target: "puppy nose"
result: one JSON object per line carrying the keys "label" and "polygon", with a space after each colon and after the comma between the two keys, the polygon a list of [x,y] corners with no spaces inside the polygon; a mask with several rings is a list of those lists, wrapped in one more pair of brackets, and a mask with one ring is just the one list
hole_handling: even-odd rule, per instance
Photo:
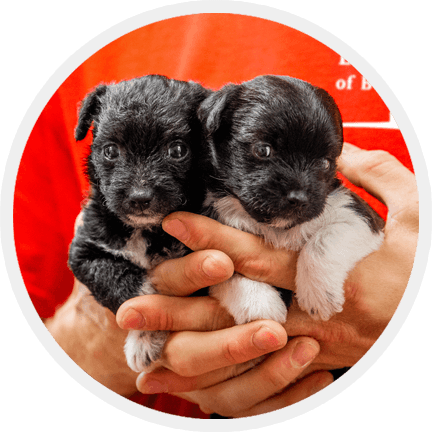
{"label": "puppy nose", "polygon": [[142,211],[148,208],[150,204],[154,197],[154,190],[151,188],[147,188],[143,189],[133,189],[130,194],[127,205],[130,209],[136,211]]}
{"label": "puppy nose", "polygon": [[288,193],[287,198],[289,204],[293,206],[298,206],[303,205],[307,203],[307,196],[305,192],[301,190],[293,190]]}

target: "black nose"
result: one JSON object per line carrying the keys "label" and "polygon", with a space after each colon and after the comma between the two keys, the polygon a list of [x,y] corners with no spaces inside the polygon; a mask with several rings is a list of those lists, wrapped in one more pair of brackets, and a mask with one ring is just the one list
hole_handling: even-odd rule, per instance
{"label": "black nose", "polygon": [[144,188],[140,189],[136,188],[137,189],[133,189],[129,195],[128,199],[126,203],[126,208],[133,211],[143,211],[147,209],[150,205],[154,197],[154,190],[151,188]]}
{"label": "black nose", "polygon": [[299,206],[303,205],[307,203],[307,196],[305,192],[301,190],[293,190],[288,193],[287,198],[289,204],[293,206]]}

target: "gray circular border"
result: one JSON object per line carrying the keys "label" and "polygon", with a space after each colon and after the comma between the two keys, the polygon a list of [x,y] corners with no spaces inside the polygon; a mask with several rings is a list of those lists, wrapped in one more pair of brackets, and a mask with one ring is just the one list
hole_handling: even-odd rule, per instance
{"label": "gray circular border", "polygon": [[35,122],[52,95],[74,69],[102,47],[129,32],[155,22],[184,15],[203,13],[229,13],[254,16],[289,26],[307,34],[328,46],[350,62],[369,82],[377,91],[390,109],[407,143],[418,181],[420,200],[420,234],[416,257],[411,277],[405,294],[393,318],[383,334],[369,351],[349,372],[330,386],[313,396],[292,406],[270,413],[250,418],[226,420],[222,427],[229,431],[256,429],[285,421],[308,412],[339,394],[366,372],[390,344],[404,323],[418,293],[426,267],[430,247],[431,219],[431,192],[426,165],[416,134],[403,108],[388,86],[371,66],[347,45],[327,31],[295,15],[273,8],[244,2],[222,1],[218,2],[201,1],[177,4],[146,12],[126,20],[102,33],[73,54],[53,75],[39,93],[28,110],[18,130],[6,164],[1,197],[2,211],[1,216],[2,242],[7,270],[18,302],[25,317],[38,338],[56,361],[82,386],[108,403],[136,417],[158,424],[178,429],[199,431],[203,429],[210,430],[219,430],[221,426],[218,420],[191,419],[165,414],[136,404],[114,393],[95,381],[73,362],[51,337],[36,312],[27,293],[20,271],[14,246],[13,227],[13,201],[15,181],[22,153]]}

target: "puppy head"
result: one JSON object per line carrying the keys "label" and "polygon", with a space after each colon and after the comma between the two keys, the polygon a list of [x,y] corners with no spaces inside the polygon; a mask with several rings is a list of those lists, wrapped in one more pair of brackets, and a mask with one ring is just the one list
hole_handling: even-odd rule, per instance
{"label": "puppy head", "polygon": [[231,195],[237,199],[249,215],[259,222],[281,227],[289,227],[312,219],[319,215],[323,209],[328,194],[335,188],[336,160],[342,151],[343,137],[341,116],[333,99],[325,90],[315,87],[303,81],[287,77],[262,76],[240,85],[229,84],[206,99],[199,109],[199,116],[206,133],[216,180],[210,183],[210,189],[221,197]]}
{"label": "puppy head", "polygon": [[100,85],[84,99],[79,112],[79,119],[75,134],[76,140],[82,140],[93,123],[93,141],[87,163],[88,176],[92,186],[92,197],[105,203],[106,207],[127,224],[138,227],[156,225],[169,213],[183,208],[198,198],[199,191],[193,178],[196,162],[200,157],[201,147],[201,126],[197,118],[196,112],[199,105],[209,92],[197,83],[178,81],[155,75],[151,75],[111,85]]}

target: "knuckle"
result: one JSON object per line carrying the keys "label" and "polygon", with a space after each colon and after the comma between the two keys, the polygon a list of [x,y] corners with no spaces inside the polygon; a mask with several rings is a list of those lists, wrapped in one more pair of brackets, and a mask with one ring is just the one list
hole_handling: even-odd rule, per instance
{"label": "knuckle", "polygon": [[182,347],[181,342],[177,343],[177,338],[173,337],[169,341],[165,346],[165,363],[167,367],[175,373],[183,377],[191,377],[196,375],[196,363],[194,357],[189,357],[184,354],[184,347]]}
{"label": "knuckle", "polygon": [[174,321],[172,315],[166,311],[162,309],[157,316],[158,318],[158,328],[155,330],[172,330]]}
{"label": "knuckle", "polygon": [[196,286],[198,281],[197,280],[200,276],[200,274],[195,269],[188,265],[185,265],[183,269],[183,274],[184,282],[187,286],[194,287]]}
{"label": "knuckle", "polygon": [[185,377],[189,377],[194,375],[193,369],[190,364],[194,362],[192,362],[187,361],[184,357],[177,355],[173,355],[175,356],[169,356],[169,360],[168,361],[171,367],[170,368],[171,370],[181,376]]}
{"label": "knuckle", "polygon": [[174,321],[172,315],[163,306],[163,302],[161,305],[159,296],[148,296],[146,307],[144,312],[146,319],[146,329],[151,331],[164,330],[172,330]]}
{"label": "knuckle", "polygon": [[236,364],[246,362],[251,358],[247,355],[247,351],[241,342],[236,340],[234,341],[230,341],[226,342],[223,348],[223,354],[226,359],[232,364]]}
{"label": "knuckle", "polygon": [[206,231],[198,229],[191,229],[190,236],[187,244],[191,249],[196,250],[203,250],[211,248],[212,240],[215,237],[213,233],[207,233]]}
{"label": "knuckle", "polygon": [[268,260],[265,260],[260,257],[261,256],[253,255],[240,256],[236,264],[237,264],[237,271],[243,275],[251,277],[255,280],[261,281],[266,280],[270,273],[270,265]]}
{"label": "knuckle", "polygon": [[195,242],[196,248],[196,249],[201,250],[211,249],[212,244],[212,240],[210,237],[206,236],[202,236]]}
{"label": "knuckle", "polygon": [[164,294],[171,294],[176,295],[178,288],[178,281],[172,279],[172,272],[163,264],[157,268],[157,272],[154,272],[152,282],[155,287],[159,293]]}
{"label": "knuckle", "polygon": [[278,391],[282,390],[284,388],[290,383],[290,379],[286,376],[285,369],[283,368],[274,368],[274,369],[264,372],[266,380],[270,383],[273,388],[275,392]]}
{"label": "knuckle", "polygon": [[370,158],[375,159],[385,160],[392,159],[393,157],[390,153],[386,151],[381,149],[376,149],[378,150],[371,150],[367,152],[367,156],[368,154]]}
{"label": "knuckle", "polygon": [[395,162],[396,158],[392,155],[386,151],[382,150],[373,150],[364,153],[362,158],[360,161],[360,168],[365,174],[372,173],[376,172],[377,170],[381,170],[389,164],[393,164]]}

